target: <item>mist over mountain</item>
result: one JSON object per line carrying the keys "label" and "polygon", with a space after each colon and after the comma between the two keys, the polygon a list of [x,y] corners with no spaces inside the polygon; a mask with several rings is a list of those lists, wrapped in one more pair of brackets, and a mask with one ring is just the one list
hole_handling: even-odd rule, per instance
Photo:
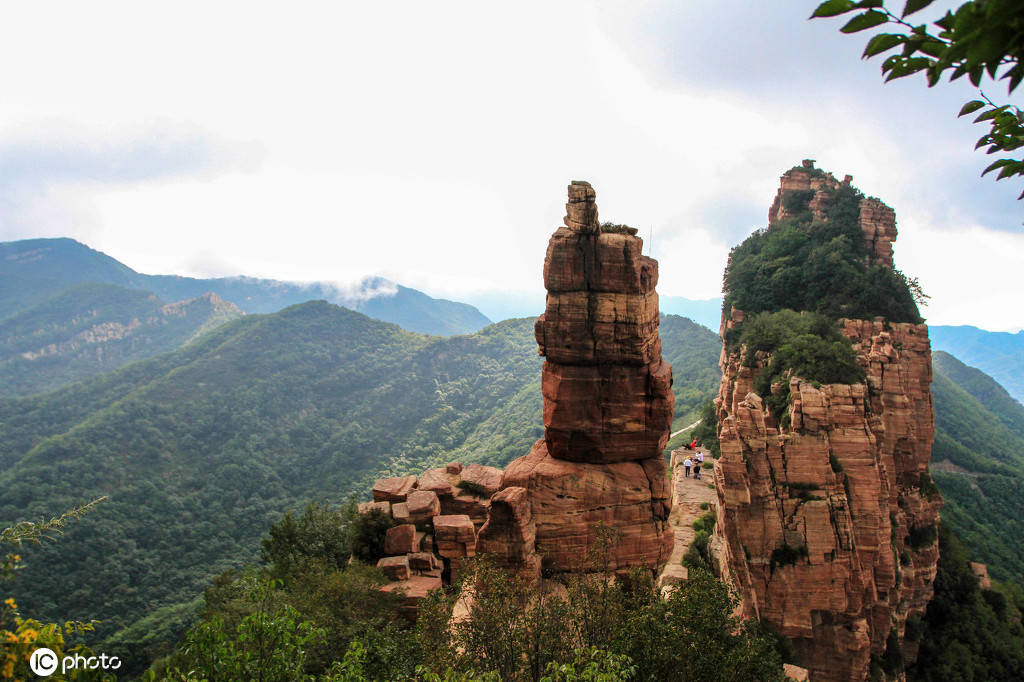
{"label": "mist over mountain", "polygon": [[34,239],[0,243],[0,319],[30,308],[77,284],[86,283],[104,283],[151,292],[164,301],[188,300],[212,292],[247,313],[268,313],[311,300],[326,300],[420,333],[446,336],[476,332],[491,321],[469,304],[430,297],[421,292],[378,277],[367,278],[349,287],[325,282],[299,283],[247,277],[202,278],[141,274],[107,255],[71,239]]}

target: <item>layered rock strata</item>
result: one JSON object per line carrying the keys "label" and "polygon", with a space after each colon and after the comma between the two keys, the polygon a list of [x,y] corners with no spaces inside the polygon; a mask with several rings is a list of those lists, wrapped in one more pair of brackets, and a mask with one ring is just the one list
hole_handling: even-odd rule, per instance
{"label": "layered rock strata", "polygon": [[374,502],[360,505],[360,513],[384,512],[398,524],[388,532],[384,544],[389,555],[378,564],[394,581],[386,590],[405,590],[409,612],[428,590],[456,580],[463,560],[486,552],[496,564],[535,580],[546,570],[553,574],[587,569],[589,554],[603,525],[616,535],[607,567],[613,570],[641,567],[657,572],[672,552],[673,534],[668,522],[671,500],[662,453],[668,439],[673,411],[672,368],[661,359],[656,261],[642,255],[642,243],[632,227],[599,223],[593,188],[586,182],[571,183],[564,226],[551,237],[543,270],[548,303],[535,328],[541,354],[547,357],[542,372],[545,436],[504,471],[483,465],[454,463],[413,476],[381,479],[373,487]]}
{"label": "layered rock strata", "polygon": [[[523,556],[541,555],[545,569],[555,573],[583,570],[601,524],[613,531],[618,538],[609,560],[614,570],[637,566],[657,570],[669,557],[673,537],[667,521],[671,504],[662,452],[667,441],[673,405],[671,365],[662,361],[656,287],[658,275],[657,262],[642,255],[642,242],[631,227],[599,224],[594,189],[586,182],[571,183],[564,224],[550,239],[544,266],[544,283],[548,292],[545,312],[537,320],[535,331],[540,353],[547,358],[542,370],[544,436],[528,454],[509,464],[502,479],[502,489],[523,488],[531,510],[526,528],[512,527],[493,513],[483,535],[486,546],[512,547]],[[522,548],[506,539],[533,534],[534,548]]]}
{"label": "layered rock strata", "polygon": [[[714,474],[721,512],[716,532],[722,534],[726,558],[723,570],[740,589],[745,613],[766,620],[792,641],[800,663],[808,668],[812,680],[866,680],[872,655],[897,645],[907,661],[916,658],[916,644],[903,638],[908,618],[922,616],[933,592],[938,556],[935,526],[941,501],[927,474],[934,428],[930,390],[931,366],[927,326],[892,322],[877,320],[841,320],[842,332],[851,339],[867,378],[865,384],[813,384],[792,376],[788,417],[778,424],[753,388],[754,377],[771,359],[760,354],[752,367],[742,365],[743,350],[721,353],[722,384],[716,400],[722,456]],[[893,212],[873,198],[861,202],[861,219],[868,256],[891,266],[896,227]],[[723,334],[743,321],[741,310],[723,322]],[[819,194],[833,186],[826,177],[811,202],[826,203]],[[797,170],[783,177],[783,188],[793,184]]]}

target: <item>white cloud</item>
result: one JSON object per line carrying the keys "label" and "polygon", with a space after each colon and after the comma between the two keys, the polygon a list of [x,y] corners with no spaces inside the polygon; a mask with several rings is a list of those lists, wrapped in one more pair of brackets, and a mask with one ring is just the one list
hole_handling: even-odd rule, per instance
{"label": "white cloud", "polygon": [[[736,32],[739,17],[725,4],[686,8],[660,3],[594,5],[581,1],[503,6],[477,2],[439,3],[177,3],[166,8],[142,2],[5,6],[0,12],[0,60],[24,67],[0,71],[0,145],[41,122],[79,132],[69,145],[102,150],[166,124],[200,131],[251,162],[197,165],[193,173],[162,172],[156,167],[129,182],[52,183],[21,202],[16,222],[0,216],[0,226],[35,224],[31,233],[72,235],[142,271],[353,282],[372,273],[452,299],[486,291],[537,292],[547,236],[561,223],[565,186],[570,179],[589,179],[597,189],[601,215],[654,233],[654,254],[661,262],[661,293],[699,299],[717,295],[728,248],[763,222],[781,173],[807,156],[882,198],[898,211],[902,244],[915,243],[922,265],[897,253],[902,268],[921,277],[940,311],[939,291],[963,323],[994,324],[927,265],[942,260],[937,240],[913,234],[951,233],[967,222],[997,228],[971,217],[972,186],[948,169],[969,152],[972,129],[947,142],[921,113],[925,105],[897,90],[899,108],[881,112],[878,74],[854,79],[857,46],[824,24],[804,22],[805,9],[777,21],[792,22]],[[938,186],[950,188],[961,209],[939,209]],[[990,296],[1008,311],[1009,293],[999,288]],[[190,159],[172,156],[155,160],[166,169]],[[759,63],[744,55],[740,33]],[[260,150],[258,165],[243,150]]]}

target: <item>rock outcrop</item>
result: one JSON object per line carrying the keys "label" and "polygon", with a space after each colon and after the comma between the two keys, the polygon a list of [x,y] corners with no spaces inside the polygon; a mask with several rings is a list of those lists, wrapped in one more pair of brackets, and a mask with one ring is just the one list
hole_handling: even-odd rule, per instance
{"label": "rock outcrop", "polygon": [[[641,254],[642,242],[631,227],[599,224],[594,189],[586,182],[571,183],[564,224],[550,239],[544,267],[544,281],[548,292],[545,312],[537,321],[535,330],[540,353],[547,357],[542,372],[544,437],[526,455],[512,462],[503,473],[502,489],[523,488],[529,502],[535,553],[542,557],[545,569],[554,573],[582,570],[601,523],[615,532],[618,539],[609,559],[612,570],[637,566],[656,570],[669,558],[673,537],[667,522],[671,502],[662,452],[667,442],[673,405],[671,365],[662,361],[658,331],[657,262]],[[484,546],[509,544],[503,538],[523,534],[493,515],[481,537]]]}
{"label": "rock outcrop", "polygon": [[[941,501],[927,474],[934,428],[930,390],[931,366],[927,326],[876,320],[841,320],[842,332],[851,339],[867,383],[816,385],[792,376],[788,418],[777,422],[753,389],[754,376],[770,359],[759,355],[752,368],[741,364],[742,350],[721,353],[722,384],[716,400],[722,456],[714,472],[721,516],[716,532],[722,534],[726,558],[723,570],[740,589],[745,613],[766,620],[792,641],[799,662],[809,669],[812,680],[866,680],[872,653],[882,655],[888,647],[900,647],[906,660],[916,658],[916,644],[903,638],[908,617],[921,617],[932,594],[938,556],[935,526]],[[892,266],[892,242],[896,236],[894,212],[876,199],[863,199],[860,218],[870,259]],[[785,216],[783,192],[789,189],[814,189],[810,207],[827,205],[822,193],[839,185],[831,176],[813,175],[808,171],[787,172],[771,214],[773,222]],[[723,321],[722,335],[742,321],[742,310]]]}
{"label": "rock outcrop", "polygon": [[385,590],[404,590],[410,614],[429,589],[457,579],[463,560],[486,552],[497,565],[537,580],[544,569],[552,574],[584,570],[602,524],[616,535],[609,559],[611,571],[639,566],[657,572],[672,552],[673,534],[668,522],[671,500],[662,452],[667,442],[673,413],[672,368],[661,359],[656,262],[641,253],[642,243],[632,227],[599,223],[594,191],[587,182],[572,182],[564,225],[551,237],[544,266],[547,305],[535,328],[541,354],[547,357],[542,372],[544,438],[536,442],[528,454],[512,462],[505,471],[483,465],[454,463],[413,476],[381,479],[372,487],[375,502],[360,504],[360,513],[384,512],[398,524],[387,533],[385,545],[388,555],[378,564],[393,581]]}

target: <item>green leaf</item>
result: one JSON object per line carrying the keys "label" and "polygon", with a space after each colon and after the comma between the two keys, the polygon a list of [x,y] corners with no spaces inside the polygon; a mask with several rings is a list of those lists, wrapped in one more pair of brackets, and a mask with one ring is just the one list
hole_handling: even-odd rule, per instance
{"label": "green leaf", "polygon": [[918,48],[918,50],[932,57],[939,58],[943,56],[948,49],[948,45],[942,41],[934,40],[925,40]]}
{"label": "green leaf", "polygon": [[984,72],[984,67],[980,65],[970,67],[969,72],[969,78],[971,82],[975,87],[979,86]]}
{"label": "green leaf", "polygon": [[981,176],[983,177],[988,173],[1004,166],[1012,162],[1008,159],[1001,159],[996,161],[991,164],[982,172]]}
{"label": "green leaf", "polygon": [[902,15],[904,18],[926,7],[931,4],[934,0],[907,0]]}
{"label": "green leaf", "polygon": [[835,16],[849,11],[855,8],[855,3],[850,0],[828,0],[818,6],[810,18]]}
{"label": "green leaf", "polygon": [[978,100],[972,100],[964,105],[960,111],[957,117],[961,117],[971,113],[983,107],[986,104],[982,101]]}
{"label": "green leaf", "polygon": [[875,36],[869,41],[862,56],[864,58],[868,58],[890,49],[900,44],[905,40],[905,36],[901,34],[882,33]]}
{"label": "green leaf", "polygon": [[996,179],[1000,180],[1004,179],[1013,175],[1020,174],[1020,170],[1014,162],[1010,161],[1010,163],[1003,167]]}
{"label": "green leaf", "polygon": [[840,31],[844,33],[853,33],[888,22],[888,18],[885,13],[875,10],[871,10],[855,17],[842,27]]}
{"label": "green leaf", "polygon": [[973,123],[978,123],[984,121],[994,119],[996,115],[1002,111],[1002,108],[995,108],[987,110],[974,119]]}

